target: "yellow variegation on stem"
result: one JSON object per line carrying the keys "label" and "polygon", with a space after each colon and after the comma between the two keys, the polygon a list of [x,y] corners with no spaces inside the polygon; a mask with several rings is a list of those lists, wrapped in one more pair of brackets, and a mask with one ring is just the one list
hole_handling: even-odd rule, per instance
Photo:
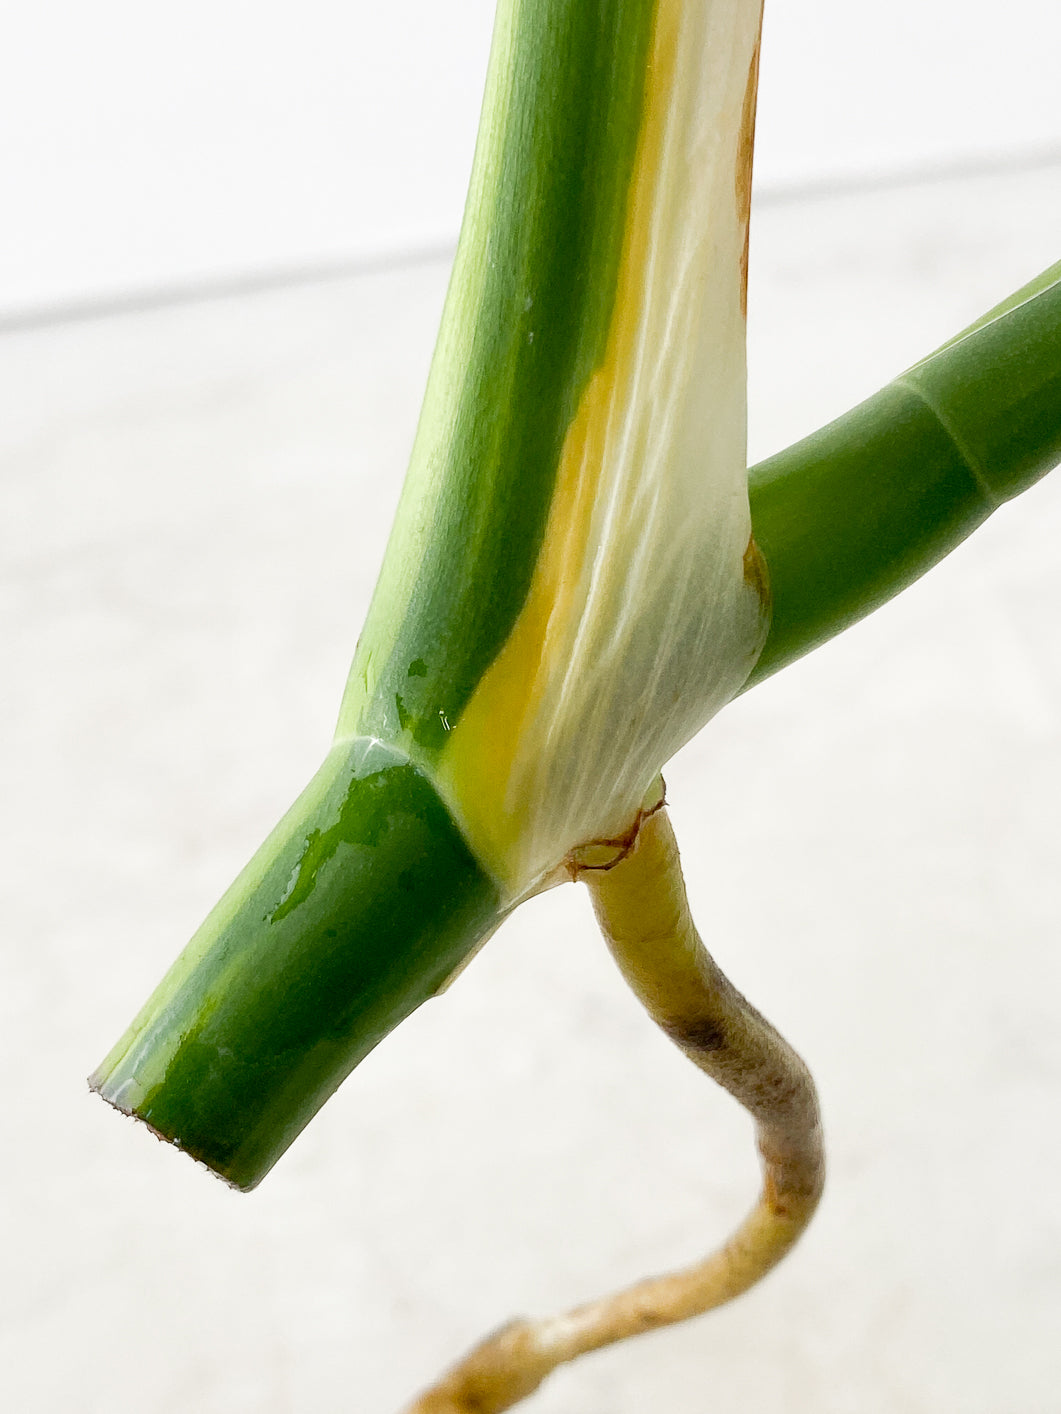
{"label": "yellow variegation on stem", "polygon": [[766,636],[765,577],[752,540],[746,476],[745,302],[751,149],[761,7],[747,0],[694,4],[659,0],[647,60],[641,125],[625,209],[616,289],[601,359],[582,393],[562,442],[545,530],[525,601],[505,641],[477,685],[439,756],[438,781],[472,845],[514,898],[535,890],[572,848],[626,830],[660,766],[742,687]]}
{"label": "yellow variegation on stem", "polygon": [[704,1310],[743,1291],[789,1249],[812,1214],[823,1184],[821,1134],[813,1085],[800,1060],[720,973],[694,932],[658,771],[726,701],[901,589],[1061,455],[1061,268],[1051,271],[851,414],[752,472],[745,476],[745,337],[749,214],[762,0],[500,0],[467,210],[406,483],[329,752],[316,776],[206,921],[90,1082],[102,1095],[242,1188],[253,1188],[362,1057],[419,1004],[439,992],[521,899],[570,877],[587,882],[607,941],[629,983],[674,1043],[753,1113],[765,1172],[761,1198],[734,1237],[706,1261],[548,1320],[517,1322],[483,1344],[413,1406],[418,1414],[467,1414],[507,1408],[571,1356]]}

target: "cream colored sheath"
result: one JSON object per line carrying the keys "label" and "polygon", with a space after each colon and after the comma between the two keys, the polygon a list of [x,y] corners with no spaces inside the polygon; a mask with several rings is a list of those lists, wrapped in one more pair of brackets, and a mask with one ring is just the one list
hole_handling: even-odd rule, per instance
{"label": "cream colored sheath", "polygon": [[630,843],[616,842],[604,864],[588,864],[573,855],[570,872],[587,883],[604,936],[626,980],[656,1022],[693,1062],[727,1090],[754,1116],[764,1181],[758,1202],[728,1242],[702,1262],[676,1272],[652,1278],[557,1317],[514,1321],[480,1344],[407,1410],[407,1414],[497,1414],[529,1395],[556,1366],[603,1346],[699,1315],[745,1292],[791,1249],[815,1211],[823,1186],[824,1168],[821,1125],[813,1080],[800,1058],[725,977],[704,948],[691,919],[675,838],[662,804],[639,818]]}

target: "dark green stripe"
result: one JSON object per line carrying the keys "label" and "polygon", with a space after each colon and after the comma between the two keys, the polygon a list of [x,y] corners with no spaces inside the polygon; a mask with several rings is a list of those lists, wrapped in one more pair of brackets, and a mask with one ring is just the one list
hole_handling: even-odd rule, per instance
{"label": "dark green stripe", "polygon": [[773,609],[769,638],[747,686],[752,686],[870,612],[928,570],[974,530],[1002,502],[1022,492],[1061,459],[1061,280],[1039,278],[972,328],[838,420],[751,470],[750,487],[754,533],[769,567]]}
{"label": "dark green stripe", "polygon": [[[256,1184],[356,1064],[396,1025],[432,994],[499,921],[497,891],[475,862],[429,782],[406,761],[378,743],[358,741],[332,753],[304,795],[188,945],[193,966],[180,959],[91,1083],[111,1102],[134,1113],[242,1189]],[[139,1104],[128,1104],[129,1079],[152,1086]]]}
{"label": "dark green stripe", "polygon": [[[432,379],[453,380],[445,418],[433,442],[419,442],[416,455],[443,465],[444,489],[415,579],[408,613],[393,645],[377,643],[372,608],[350,679],[355,700],[367,680],[374,690],[359,712],[360,731],[390,740],[407,729],[423,751],[437,751],[511,629],[527,594],[551,500],[560,450],[588,379],[602,359],[614,300],[627,200],[640,123],[655,0],[527,0],[518,7],[517,63],[513,74],[492,65],[479,145],[498,143],[499,159],[485,210],[467,209],[454,278],[472,285],[486,272],[467,368],[433,368]],[[494,133],[488,120],[501,85],[514,87],[502,132]],[[445,323],[464,307],[452,289],[439,344],[444,345]],[[343,721],[356,720],[348,701]]]}

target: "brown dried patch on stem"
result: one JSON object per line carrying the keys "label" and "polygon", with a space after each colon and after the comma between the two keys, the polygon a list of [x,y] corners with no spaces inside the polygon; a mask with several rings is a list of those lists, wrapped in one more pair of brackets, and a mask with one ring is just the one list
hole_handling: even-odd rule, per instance
{"label": "brown dried patch on stem", "polygon": [[749,540],[743,558],[743,576],[745,584],[755,590],[764,609],[769,609],[771,602],[771,595],[768,565],[753,536]]}
{"label": "brown dried patch on stem", "polygon": [[576,881],[586,873],[612,870],[626,858],[635,845],[644,822],[664,807],[666,802],[663,784],[660,778],[658,796],[652,803],[639,809],[630,827],[618,836],[592,841],[571,851],[563,862],[563,867],[572,881]]}

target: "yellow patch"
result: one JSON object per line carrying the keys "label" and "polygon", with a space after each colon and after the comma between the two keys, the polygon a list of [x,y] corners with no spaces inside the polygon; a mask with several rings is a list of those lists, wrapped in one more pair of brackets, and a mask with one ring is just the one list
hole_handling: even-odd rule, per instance
{"label": "yellow patch", "polygon": [[615,297],[603,359],[587,385],[562,447],[542,546],[524,605],[507,639],[454,725],[438,764],[436,782],[478,857],[514,899],[535,888],[574,846],[622,834],[634,821],[639,797],[663,762],[737,690],[761,645],[760,606],[740,559],[750,533],[744,474],[744,322],[741,316],[741,249],[746,231],[760,7],[752,0],[691,13],[684,0],[658,0],[646,73],[642,123],[629,191]]}
{"label": "yellow patch", "polygon": [[587,556],[589,533],[617,390],[626,383],[635,346],[652,211],[682,8],[675,0],[661,0],[655,21],[642,124],[632,182],[611,328],[602,365],[591,378],[563,447],[542,549],[525,605],[501,651],[482,678],[447,743],[440,765],[440,784],[457,799],[463,823],[485,863],[501,878],[524,823],[521,801],[507,798],[524,723],[536,715],[547,676],[538,670],[550,651],[550,624],[567,620]]}

